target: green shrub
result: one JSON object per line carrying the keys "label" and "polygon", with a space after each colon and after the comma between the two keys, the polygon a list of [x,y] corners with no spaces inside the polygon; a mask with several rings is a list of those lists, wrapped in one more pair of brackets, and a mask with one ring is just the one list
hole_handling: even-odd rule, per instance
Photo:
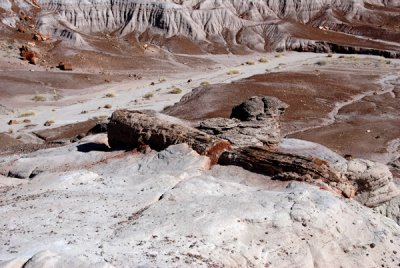
{"label": "green shrub", "polygon": [[176,87],[174,88],[168,92],[171,94],[181,94],[182,93],[182,89]]}

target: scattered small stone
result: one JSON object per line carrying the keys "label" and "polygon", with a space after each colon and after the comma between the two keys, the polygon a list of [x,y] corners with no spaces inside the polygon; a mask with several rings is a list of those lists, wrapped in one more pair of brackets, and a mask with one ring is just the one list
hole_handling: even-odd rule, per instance
{"label": "scattered small stone", "polygon": [[18,124],[20,123],[16,120],[10,120],[8,123],[8,125],[13,125]]}
{"label": "scattered small stone", "polygon": [[44,125],[45,126],[50,126],[55,123],[53,120],[49,120],[45,122]]}

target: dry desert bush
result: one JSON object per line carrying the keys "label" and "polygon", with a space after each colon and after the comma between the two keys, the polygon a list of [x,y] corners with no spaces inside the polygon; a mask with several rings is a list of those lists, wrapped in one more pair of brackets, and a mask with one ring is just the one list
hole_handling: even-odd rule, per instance
{"label": "dry desert bush", "polygon": [[168,92],[171,94],[181,94],[182,93],[182,89],[176,87],[174,88]]}
{"label": "dry desert bush", "polygon": [[240,74],[240,71],[238,70],[230,70],[226,73],[229,75],[235,75]]}
{"label": "dry desert bush", "polygon": [[143,97],[143,98],[148,100],[149,99],[153,98],[154,96],[154,94],[152,93],[146,93]]}
{"label": "dry desert bush", "polygon": [[116,94],[113,92],[108,92],[110,93],[106,93],[105,96],[107,98],[111,98],[116,97]]}
{"label": "dry desert bush", "polygon": [[45,97],[41,95],[35,95],[30,99],[36,102],[42,102],[46,101],[46,97]]}
{"label": "dry desert bush", "polygon": [[25,112],[19,115],[18,117],[21,117],[19,118],[24,117],[34,116],[35,114],[35,112],[33,111],[29,111]]}

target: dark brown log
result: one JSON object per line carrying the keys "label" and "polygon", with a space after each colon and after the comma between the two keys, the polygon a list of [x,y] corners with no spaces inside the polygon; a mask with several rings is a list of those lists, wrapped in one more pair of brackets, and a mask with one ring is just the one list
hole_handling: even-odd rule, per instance
{"label": "dark brown log", "polygon": [[218,158],[222,152],[231,149],[230,143],[224,140],[218,139],[196,129],[187,126],[175,124],[169,121],[164,120],[157,117],[154,112],[140,111],[117,110],[112,114],[108,128],[108,139],[110,147],[117,147],[129,149],[137,148],[148,145],[155,150],[160,151],[174,144],[186,143],[201,155],[205,155],[210,157],[213,163],[217,162]]}
{"label": "dark brown log", "polygon": [[356,188],[348,179],[335,169],[330,166],[326,161],[316,158],[307,157],[274,151],[269,150],[263,147],[244,147],[235,150],[224,152],[219,159],[218,164],[225,165],[233,165],[242,167],[249,171],[273,177],[273,179],[284,180],[292,180],[305,181],[310,183],[314,183],[321,181],[327,184],[338,191],[346,197],[351,197],[355,195]]}

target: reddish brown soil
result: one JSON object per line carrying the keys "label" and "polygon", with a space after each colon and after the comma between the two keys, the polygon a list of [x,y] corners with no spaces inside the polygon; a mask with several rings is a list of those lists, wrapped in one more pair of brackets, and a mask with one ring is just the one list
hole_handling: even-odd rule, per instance
{"label": "reddish brown soil", "polygon": [[[286,26],[293,36],[301,39],[321,41],[337,44],[354,47],[360,47],[376,49],[381,50],[387,50],[400,51],[400,45],[395,45],[385,44],[381,42],[364,38],[360,38],[356,36],[351,35],[339,32],[322,30],[311,26],[297,23],[291,23]],[[356,28],[355,29],[359,31],[359,35],[374,38],[382,38],[385,40],[398,42],[400,39],[400,31],[396,33],[386,32],[381,29],[378,29],[374,26],[368,26],[362,25],[358,26],[356,24],[351,26]]]}
{"label": "reddish brown soil", "polygon": [[387,93],[383,95],[378,95],[366,97],[359,101],[345,107],[339,111],[336,122],[330,126],[318,128],[292,135],[292,137],[308,140],[326,145],[328,147],[339,152],[353,155],[358,157],[365,156],[373,157],[374,154],[380,154],[386,152],[387,143],[400,137],[400,96]]}
{"label": "reddish brown soil", "polygon": [[0,155],[24,153],[35,151],[41,149],[49,148],[54,147],[59,145],[54,144],[50,145],[51,144],[26,144],[11,136],[5,133],[0,133]]}
{"label": "reddish brown soil", "polygon": [[[358,73],[351,74],[345,71],[330,72],[281,72],[259,75],[230,84],[219,84],[196,89],[192,95],[187,99],[167,109],[165,113],[184,119],[193,121],[216,117],[229,117],[232,107],[253,96],[257,95],[261,96],[268,95],[277,97],[290,105],[283,118],[283,122],[291,122],[284,127],[287,131],[291,131],[296,128],[296,124],[306,127],[317,125],[333,108],[335,101],[343,101],[348,99],[352,96],[367,91],[376,90],[380,88],[372,83],[378,76],[372,76],[368,74]],[[337,81],[343,81],[339,85]]]}
{"label": "reddish brown soil", "polygon": [[[108,76],[101,74],[92,74],[60,72],[53,72],[39,71],[33,72],[20,70],[22,71],[4,71],[0,72],[0,79],[3,83],[0,83],[0,98],[6,98],[21,94],[31,94],[33,95],[38,94],[51,93],[54,89],[59,90],[67,89],[72,90],[85,88],[97,85],[104,84]],[[114,81],[120,81],[128,76],[113,76]]]}

